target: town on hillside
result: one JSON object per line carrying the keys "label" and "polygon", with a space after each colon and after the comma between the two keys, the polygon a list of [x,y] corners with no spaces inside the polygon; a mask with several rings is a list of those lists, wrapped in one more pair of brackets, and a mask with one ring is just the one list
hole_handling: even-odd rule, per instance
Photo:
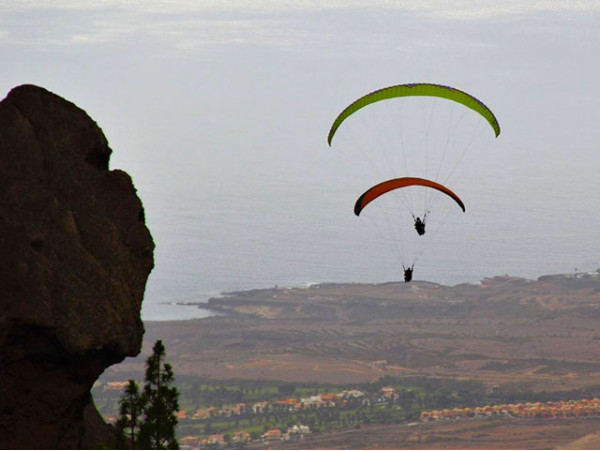
{"label": "town on hillside", "polygon": [[[182,409],[177,413],[178,421],[177,436],[182,449],[238,448],[284,441],[311,440],[314,435],[339,430],[359,428],[363,425],[376,424],[397,424],[405,422],[459,421],[487,418],[522,418],[526,419],[545,418],[553,419],[600,416],[600,399],[596,397],[568,401],[554,400],[479,404],[480,401],[492,401],[496,399],[507,399],[505,394],[495,393],[494,388],[477,393],[466,391],[460,384],[444,388],[404,384],[400,385],[395,380],[382,380],[377,383],[367,384],[358,388],[334,388],[318,391],[316,387],[265,387],[243,390],[238,387],[236,392],[232,386],[227,388],[215,384],[200,386],[200,392],[206,394],[226,394],[224,398],[234,399],[242,392],[244,400],[238,402],[199,406],[192,406],[188,392],[183,389]],[[115,401],[127,385],[126,381],[110,381],[97,388],[95,398],[100,406],[107,406],[102,400],[113,399],[113,413],[101,408],[107,421],[115,422]],[[289,392],[289,396],[276,396],[282,392]]]}
{"label": "town on hillside", "polygon": [[[178,411],[179,431],[193,429],[202,430],[203,434],[192,434],[179,437],[181,449],[196,449],[232,446],[236,447],[254,442],[266,442],[296,440],[303,440],[311,436],[314,430],[322,432],[329,430],[327,424],[343,416],[349,417],[341,423],[350,426],[350,412],[374,406],[389,406],[400,398],[392,386],[384,386],[372,394],[356,389],[342,390],[338,392],[317,393],[306,397],[265,400],[248,403],[244,402],[228,405],[204,407]],[[121,393],[127,385],[128,381],[111,381],[102,386],[102,392]],[[116,419],[115,414],[105,415],[107,422],[115,423]],[[371,422],[368,417],[354,416],[359,421]],[[247,429],[236,429],[241,423],[249,425]],[[334,410],[338,415],[326,415]],[[274,424],[281,427],[269,427],[268,424]]]}
{"label": "town on hillside", "polygon": [[552,418],[550,419],[575,417],[596,416],[600,415],[600,399],[594,398],[589,400],[587,399],[563,401],[534,402],[485,406],[472,408],[458,408],[438,410],[423,411],[420,416],[420,421],[433,421],[463,419],[477,417],[509,416],[516,418]]}

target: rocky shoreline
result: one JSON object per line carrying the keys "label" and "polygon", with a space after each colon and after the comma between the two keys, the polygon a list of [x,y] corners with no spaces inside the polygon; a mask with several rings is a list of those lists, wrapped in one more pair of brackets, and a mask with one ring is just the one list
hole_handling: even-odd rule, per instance
{"label": "rocky shoreline", "polygon": [[[479,284],[466,283],[450,286],[424,281],[415,281],[410,284],[399,282],[388,282],[376,284],[362,283],[325,283],[315,284],[305,288],[295,287],[278,287],[224,292],[220,296],[211,298],[205,303],[185,303],[222,315],[234,317],[291,318],[305,318],[332,312],[328,307],[339,301],[343,307],[348,308],[362,300],[369,299],[374,307],[385,305],[393,300],[413,302],[417,299],[428,301],[442,300],[451,304],[464,303],[481,296],[486,297],[499,291],[525,290],[523,292],[544,293],[549,294],[554,290],[558,293],[572,288],[579,291],[588,287],[596,290],[600,277],[600,269],[595,272],[584,273],[544,275],[534,280],[505,275],[483,279]],[[310,301],[315,312],[306,309],[305,301]]]}

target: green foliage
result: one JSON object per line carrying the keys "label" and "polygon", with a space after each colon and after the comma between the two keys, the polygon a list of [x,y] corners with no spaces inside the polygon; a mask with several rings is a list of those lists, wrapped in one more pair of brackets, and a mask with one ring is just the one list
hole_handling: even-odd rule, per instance
{"label": "green foliage", "polygon": [[160,339],[153,346],[153,353],[146,362],[146,369],[144,391],[142,395],[144,403],[144,421],[140,427],[139,442],[142,447],[152,449],[179,449],[175,434],[175,428],[178,421],[176,413],[179,409],[177,388],[171,386],[174,382],[174,375],[171,365],[164,362],[165,354],[165,348]]}
{"label": "green foliage", "polygon": [[[491,388],[477,381],[420,377],[398,378],[387,376],[369,383],[337,386],[313,383],[288,383],[280,381],[216,380],[187,375],[177,376],[178,392],[184,410],[188,410],[188,417],[177,423],[177,436],[181,438],[189,435],[206,436],[217,433],[232,434],[239,430],[245,430],[256,438],[269,429],[277,428],[283,431],[295,424],[308,425],[313,433],[357,428],[362,424],[389,424],[417,420],[423,410],[472,407],[487,405],[588,398],[600,396],[600,386],[566,392],[531,392],[523,390],[522,386],[509,383]],[[205,419],[193,418],[191,413],[200,408],[231,406],[243,401],[248,406],[257,401],[274,401],[293,397],[298,399],[319,393],[339,393],[344,389],[358,389],[364,392],[371,401],[365,404],[362,399],[348,398],[343,405],[296,411],[287,411],[274,405],[270,411],[260,413],[248,412],[237,415],[216,415]],[[98,388],[98,404],[111,407],[103,414],[110,415],[115,413],[116,393]],[[380,389],[386,386],[394,387],[396,395],[393,400],[381,397]],[[125,442],[124,447],[131,446]]]}
{"label": "green foliage", "polygon": [[116,423],[117,435],[117,440],[116,447],[119,449],[136,449],[138,444],[137,439],[140,430],[141,414],[144,406],[137,383],[134,380],[130,379],[123,395],[121,398],[119,408],[119,416]]}
{"label": "green foliage", "polygon": [[178,398],[179,394],[177,388],[173,387],[174,381],[174,375],[171,365],[165,362],[165,348],[161,340],[157,340],[153,348],[153,354],[147,359],[144,389],[140,395],[136,382],[131,379],[120,402],[120,415],[116,425],[118,433],[116,447],[134,449],[138,448],[147,449],[179,449],[175,434],[175,428],[178,422],[177,413],[179,406]]}
{"label": "green foliage", "polygon": [[278,394],[282,395],[287,396],[293,395],[296,391],[296,386],[292,384],[283,384],[278,387]]}

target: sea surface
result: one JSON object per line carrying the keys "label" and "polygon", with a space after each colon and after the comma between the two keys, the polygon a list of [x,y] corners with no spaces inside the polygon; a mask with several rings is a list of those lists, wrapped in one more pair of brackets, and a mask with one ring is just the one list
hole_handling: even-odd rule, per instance
{"label": "sea surface", "polygon": [[[497,139],[485,123],[483,129],[467,125],[460,104],[443,119],[437,117],[443,105],[434,100],[429,111],[421,112],[423,102],[419,99],[417,112],[407,114],[425,127],[404,124],[403,132],[392,140],[393,130],[377,128],[386,122],[365,115],[365,123],[349,123],[346,129],[359,131],[349,139],[339,132],[330,148],[324,140],[331,118],[322,120],[307,132],[319,143],[312,153],[300,159],[301,152],[290,143],[292,155],[280,159],[260,152],[246,164],[247,174],[225,169],[216,183],[178,191],[148,190],[145,195],[146,219],[156,241],[156,267],[150,277],[142,314],[145,320],[166,320],[204,317],[211,313],[183,303],[206,301],[225,292],[278,286],[305,287],[313,283],[338,282],[380,283],[403,280],[403,266],[414,265],[414,279],[449,285],[480,282],[484,278],[506,274],[531,279],[547,274],[597,271],[600,266],[600,196],[597,168],[600,159],[592,142],[582,138],[575,152],[565,130],[539,140],[532,130],[514,131],[520,118],[509,115],[499,122],[505,127]],[[419,196],[432,190],[420,188],[390,192],[368,205],[358,218],[353,212],[355,200],[368,188],[384,180],[405,175],[424,176],[442,182],[459,195],[466,205],[466,213],[440,192],[428,206],[427,233],[420,238],[414,230],[411,214],[421,215]],[[445,142],[459,136],[455,150]],[[411,130],[422,142],[407,139]],[[386,116],[394,118],[401,114],[392,109]],[[402,113],[407,117],[406,102],[401,101]],[[355,147],[365,137],[364,150]],[[392,128],[398,129],[397,121],[391,120]]]}
{"label": "sea surface", "polygon": [[[382,282],[403,280],[403,265],[414,265],[414,279],[453,285],[505,274],[533,279],[546,274],[596,271],[600,266],[600,143],[598,128],[600,60],[596,57],[600,33],[600,2],[588,1],[533,0],[528,2],[341,0],[232,1],[140,0],[92,2],[79,0],[9,2],[0,0],[0,53],[4,55],[0,81],[1,95],[23,82],[41,85],[83,108],[101,126],[113,151],[109,167],[129,173],[145,208],[145,219],[155,241],[155,266],[147,282],[142,319],[152,321],[198,318],[212,314],[188,303],[201,303],[224,292],[281,286],[302,287],[324,282]],[[372,123],[347,120],[329,147],[326,136],[336,116],[354,99],[385,86],[417,82],[444,84],[472,94],[494,112],[502,131],[496,139],[484,122],[485,143],[471,144],[471,130],[463,121],[472,110],[462,107],[440,122],[441,102],[434,110],[376,116],[375,124],[388,122],[400,133],[375,132]],[[429,152],[435,133],[442,139],[443,168],[449,172],[442,180],[466,203],[466,213],[441,198],[428,215],[426,236],[417,237],[405,204],[372,203],[358,218],[352,213],[356,198],[368,188],[390,177],[425,175],[413,165],[418,161],[433,169]],[[446,138],[460,138],[470,151],[458,154],[457,171],[445,158]],[[412,128],[404,119],[422,119],[421,144],[405,139]],[[354,139],[343,138],[343,130],[356,130],[368,146],[354,154]],[[387,141],[393,134],[407,145],[403,149]]]}
{"label": "sea surface", "polygon": [[[357,282],[374,283],[402,280],[402,253],[393,246],[387,231],[382,233],[353,215],[352,210],[356,190],[347,193],[346,186],[328,181],[322,183],[285,183],[276,179],[260,193],[250,191],[223,194],[218,203],[195,196],[175,198],[157,195],[146,200],[150,228],[156,241],[156,266],[150,277],[143,306],[143,319],[152,321],[200,318],[212,315],[209,311],[181,303],[204,302],[225,292],[277,286],[304,287],[323,282]],[[445,222],[439,231],[431,229],[423,238],[428,239],[415,266],[414,278],[449,285],[480,282],[483,278],[506,274],[531,279],[548,274],[596,271],[600,266],[600,218],[598,210],[592,207],[588,186],[596,182],[590,171],[580,170],[581,178],[565,189],[555,189],[556,181],[554,174],[530,176],[528,165],[524,164],[520,170],[513,165],[510,179],[498,168],[479,168],[485,175],[485,181],[476,177],[462,187],[467,210],[465,214],[444,217]],[[577,170],[577,162],[566,162],[556,172]],[[152,212],[155,208],[162,220],[154,222]],[[411,218],[403,227],[413,232]]]}
{"label": "sea surface", "polygon": [[[331,6],[316,2],[288,2],[281,10],[258,2],[240,2],[241,9],[198,10],[185,15],[186,21],[160,22],[172,32],[184,23],[185,33],[164,33],[164,44],[177,40],[176,50],[156,48],[152,39],[141,40],[138,49],[123,56],[135,77],[114,78],[130,88],[124,96],[133,110],[118,123],[118,107],[99,117],[115,147],[114,164],[131,173],[145,206],[148,225],[156,242],[156,266],[148,282],[142,316],[148,321],[208,316],[206,311],[179,303],[205,301],[224,292],[278,286],[301,287],[323,282],[382,282],[402,280],[402,264],[415,264],[414,279],[453,285],[505,274],[534,279],[545,274],[596,271],[600,266],[600,160],[597,121],[599,107],[598,60],[590,57],[600,36],[600,8],[594,2],[528,2],[526,8],[487,8],[477,1],[461,2],[461,8],[437,0],[417,7],[414,2],[340,2]],[[343,123],[330,148],[325,138],[334,119],[353,99],[388,85],[421,81],[450,85],[474,95],[494,111],[502,131],[496,139],[484,122],[484,142],[471,143],[471,128],[464,123],[470,110],[458,107],[445,121],[438,118],[442,104],[417,114],[387,115],[406,146],[402,152],[387,140],[393,134],[376,132],[369,120]],[[414,165],[432,145],[435,133],[440,138],[467,138],[468,153],[458,155],[456,172],[445,157],[442,167],[452,175],[442,179],[466,204],[465,214],[442,198],[431,210],[425,236],[417,237],[412,228],[412,219],[403,208],[376,208],[375,203],[357,219],[352,210],[357,197],[369,187],[390,177],[424,176]],[[406,141],[407,118],[423,118],[422,145]],[[343,136],[344,128],[365,136],[368,147],[355,154]],[[161,20],[172,16],[147,15],[148,21]],[[144,56],[130,63],[130,53]],[[378,125],[382,116],[371,107]],[[385,215],[391,211],[403,212],[400,216]],[[388,162],[390,155],[403,161]]]}

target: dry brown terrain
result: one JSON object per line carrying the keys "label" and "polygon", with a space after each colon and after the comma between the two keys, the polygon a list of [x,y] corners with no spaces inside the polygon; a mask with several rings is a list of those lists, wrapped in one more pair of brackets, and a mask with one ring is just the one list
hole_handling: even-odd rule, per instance
{"label": "dry brown terrain", "polygon": [[[450,449],[597,449],[600,444],[595,433],[600,427],[600,419],[569,419],[551,421],[504,419],[456,421],[437,423],[414,423],[390,426],[371,426],[345,432],[325,434],[301,441],[274,444],[271,449]],[[270,449],[269,445],[260,448]]]}
{"label": "dry brown terrain", "polygon": [[[546,276],[534,281],[509,277],[486,279],[479,285],[466,284],[450,287],[424,282],[379,284],[324,284],[305,289],[276,288],[236,293],[210,301],[210,307],[228,315],[197,320],[146,323],[145,353],[157,338],[163,339],[176,372],[219,378],[273,379],[291,381],[311,381],[339,383],[368,381],[383,375],[445,377],[479,380],[490,385],[515,384],[531,390],[559,390],[598,385],[600,376],[600,274]],[[144,359],[138,358],[114,367],[112,371],[139,368]]]}
{"label": "dry brown terrain", "polygon": [[[467,284],[450,287],[424,282],[378,284],[324,284],[305,289],[274,288],[229,294],[225,297],[211,300],[209,307],[226,315],[190,321],[146,323],[144,355],[148,354],[152,343],[160,337],[165,343],[169,361],[173,364],[176,374],[190,374],[218,379],[241,378],[306,382],[311,381],[340,384],[370,381],[382,376],[416,376],[480,381],[486,386],[509,391],[562,391],[600,385],[600,273],[546,276],[534,281],[505,276],[486,279],[479,285]],[[316,437],[301,444],[301,448],[342,449],[346,448],[465,449],[489,449],[598,448],[600,444],[596,433],[600,428],[600,418],[552,420],[527,420],[509,419],[445,422],[412,425],[374,426]],[[109,369],[110,377],[118,380],[120,372],[142,369],[143,356]],[[277,443],[276,448],[299,445]]]}

